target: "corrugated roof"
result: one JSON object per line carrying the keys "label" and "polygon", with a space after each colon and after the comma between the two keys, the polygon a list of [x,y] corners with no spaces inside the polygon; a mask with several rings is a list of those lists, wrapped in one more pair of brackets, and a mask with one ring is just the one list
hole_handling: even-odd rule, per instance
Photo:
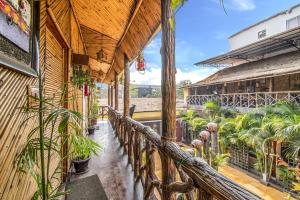
{"label": "corrugated roof", "polygon": [[208,77],[207,78],[192,85],[190,87],[202,85],[208,85],[221,83],[228,82],[234,82],[242,80],[248,80],[260,78],[276,76],[293,73],[300,72],[300,52],[299,51],[277,56],[270,58],[262,60],[249,63],[242,64],[237,66],[229,67],[221,70]]}

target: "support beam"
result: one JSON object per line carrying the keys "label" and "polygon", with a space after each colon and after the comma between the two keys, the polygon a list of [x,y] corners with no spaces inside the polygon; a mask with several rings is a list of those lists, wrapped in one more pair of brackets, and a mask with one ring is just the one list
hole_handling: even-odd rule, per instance
{"label": "support beam", "polygon": [[124,70],[124,116],[129,116],[129,112],[130,98],[130,72],[128,59],[125,53],[124,55],[124,65],[125,63]]}
{"label": "support beam", "polygon": [[115,74],[115,78],[114,76],[115,80],[115,110],[118,110],[118,102],[119,94],[118,96],[119,92],[119,84],[118,75],[116,71]]}
{"label": "support beam", "polygon": [[108,85],[108,95],[107,93],[108,101],[108,106],[111,106],[111,87],[112,86]]}
{"label": "support beam", "polygon": [[114,86],[112,85],[110,86],[111,90],[110,88],[111,93],[110,91],[111,97],[110,99],[111,103],[110,101],[111,105],[109,106],[113,107],[114,105]]}
{"label": "support beam", "polygon": [[[176,140],[176,86],[175,75],[176,71],[175,64],[175,33],[170,24],[169,20],[173,15],[172,5],[172,0],[161,0],[161,13],[162,35],[162,45],[161,49],[162,65],[162,83],[161,81],[162,97],[162,140]],[[173,162],[170,158],[163,154],[161,154],[162,172],[162,184],[167,185],[175,181],[176,175],[175,166]],[[169,191],[165,188],[163,188],[162,196],[162,200],[176,200],[175,194]]]}

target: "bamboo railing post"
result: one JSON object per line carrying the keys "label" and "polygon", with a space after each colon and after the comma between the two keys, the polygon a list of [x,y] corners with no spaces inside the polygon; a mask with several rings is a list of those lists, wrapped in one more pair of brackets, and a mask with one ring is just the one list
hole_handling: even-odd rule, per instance
{"label": "bamboo railing post", "polygon": [[213,200],[213,195],[208,193],[204,190],[200,188],[198,188],[198,198],[196,199],[201,200]]}
{"label": "bamboo railing post", "polygon": [[114,100],[113,95],[114,97],[114,91],[113,93],[114,89],[114,86],[112,85],[111,84],[110,89],[111,87],[110,92],[111,90],[110,95],[111,95],[110,99],[110,103],[111,103],[110,105],[113,109],[114,104]]}
{"label": "bamboo railing post", "polygon": [[124,117],[127,116],[129,116],[129,112],[130,98],[130,71],[128,61],[128,59],[125,53],[124,55],[124,61],[125,65],[124,72]]}
{"label": "bamboo railing post", "polygon": [[128,135],[128,163],[131,164],[132,164],[132,129],[131,125],[128,125],[127,133]]}
{"label": "bamboo railing post", "polygon": [[[162,105],[162,137],[165,141],[174,139],[176,135],[176,86],[175,75],[176,71],[175,62],[175,34],[173,29],[171,26],[170,19],[173,18],[175,24],[174,14],[172,7],[172,0],[161,0],[161,16],[162,38],[161,57],[162,55]],[[162,155],[161,159],[162,167],[162,184],[167,185],[175,181],[175,177],[176,171],[173,161],[168,157],[166,155]],[[169,191],[164,188],[162,195],[162,200],[175,200],[175,194]]]}
{"label": "bamboo railing post", "polygon": [[116,71],[115,73],[115,77],[114,75],[115,81],[115,110],[118,110],[118,105],[119,91],[119,84],[118,75]]}
{"label": "bamboo railing post", "polygon": [[111,91],[111,86],[109,85],[107,85],[108,91],[108,95],[107,93],[108,99],[108,106],[111,106],[111,93],[110,95]]}
{"label": "bamboo railing post", "polygon": [[140,143],[140,139],[139,132],[135,131],[134,140],[134,173],[135,177],[138,177],[139,173],[139,158],[140,154],[139,156]]}

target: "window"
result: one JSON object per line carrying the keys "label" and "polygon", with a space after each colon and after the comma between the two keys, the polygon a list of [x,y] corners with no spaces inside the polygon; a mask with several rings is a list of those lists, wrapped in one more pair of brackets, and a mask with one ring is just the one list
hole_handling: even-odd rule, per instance
{"label": "window", "polygon": [[286,29],[288,30],[298,27],[300,24],[300,14],[299,16],[292,18],[286,21]]}
{"label": "window", "polygon": [[264,38],[266,35],[266,29],[263,30],[258,32],[258,39]]}

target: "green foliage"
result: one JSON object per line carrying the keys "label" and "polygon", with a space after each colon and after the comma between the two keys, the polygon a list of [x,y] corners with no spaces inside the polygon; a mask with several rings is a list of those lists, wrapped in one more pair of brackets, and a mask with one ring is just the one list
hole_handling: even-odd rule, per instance
{"label": "green foliage", "polygon": [[191,122],[193,132],[198,133],[201,131],[206,129],[206,126],[208,122],[204,119],[199,117],[196,117],[192,119]]}
{"label": "green foliage", "polygon": [[230,156],[229,154],[218,154],[216,155],[212,155],[212,167],[217,170],[219,169],[219,167],[227,163]]}
{"label": "green foliage", "polygon": [[136,85],[132,84],[130,84],[130,96],[133,98],[137,98],[138,96],[138,91]]}
{"label": "green foliage", "polygon": [[[82,118],[81,114],[63,107],[65,102],[70,99],[65,99],[65,96],[67,85],[64,85],[60,91],[51,98],[50,98],[44,94],[44,80],[40,70],[38,75],[39,87],[39,93],[38,97],[28,96],[27,98],[31,99],[33,103],[29,104],[21,110],[24,117],[24,119],[19,128],[19,130],[27,126],[27,122],[35,122],[33,127],[28,134],[27,140],[21,151],[16,158],[16,163],[20,172],[25,173],[29,173],[35,181],[37,189],[32,198],[33,199],[40,199],[44,200],[49,199],[56,199],[65,193],[59,193],[53,184],[54,181],[60,178],[63,172],[61,168],[63,162],[66,158],[61,152],[62,147],[65,145],[69,134],[65,131],[76,132],[80,131],[80,122]],[[58,166],[50,174],[50,167],[53,169],[54,164]],[[53,163],[53,157],[59,158],[57,163]]]}
{"label": "green foliage", "polygon": [[72,156],[74,160],[84,160],[88,158],[89,156],[93,155],[97,155],[102,148],[99,144],[91,139],[78,134],[73,134],[72,137],[71,146],[72,152]]}
{"label": "green foliage", "polygon": [[73,74],[72,81],[73,85],[78,86],[76,87],[80,87],[82,86],[86,83],[90,85],[92,82],[91,76],[90,76],[88,71],[83,71],[82,66],[80,65],[73,65]]}
{"label": "green foliage", "polygon": [[190,124],[191,126],[192,122],[192,120],[198,115],[192,110],[187,110],[187,112],[181,114],[181,119],[186,122]]}
{"label": "green foliage", "polygon": [[185,87],[191,84],[192,82],[189,80],[182,80],[184,81],[180,81],[176,86],[176,93],[177,99],[183,99],[184,97],[184,87]]}

